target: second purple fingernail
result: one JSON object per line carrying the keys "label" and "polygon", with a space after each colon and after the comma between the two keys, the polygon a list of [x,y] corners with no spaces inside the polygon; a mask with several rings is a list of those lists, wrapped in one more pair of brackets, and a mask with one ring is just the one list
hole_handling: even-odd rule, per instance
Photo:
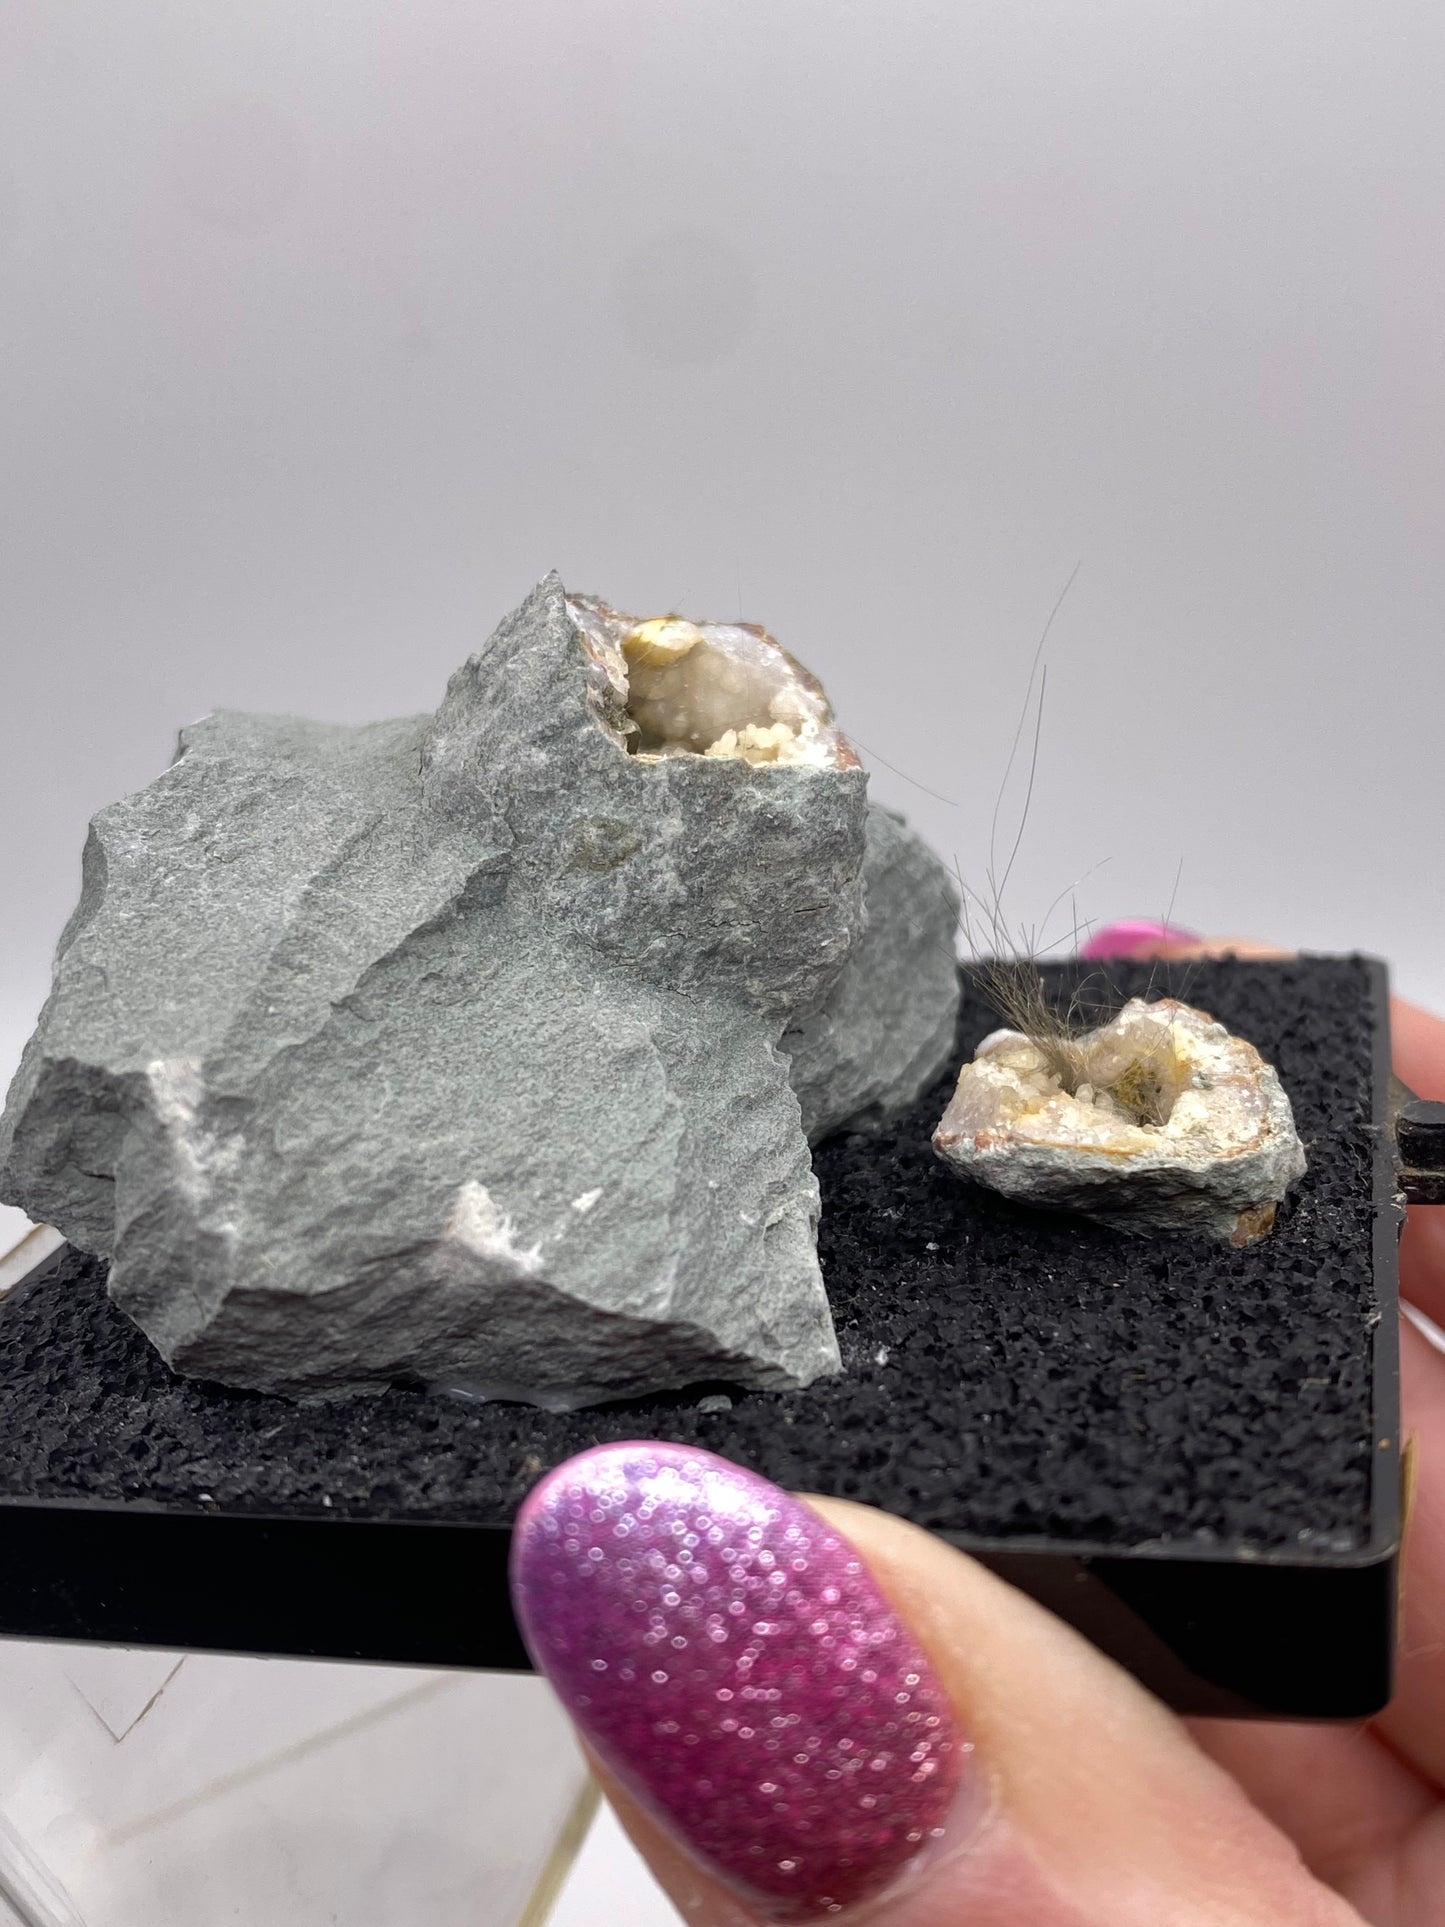
{"label": "second purple fingernail", "polygon": [[1157,921],[1139,920],[1122,920],[1106,926],[1080,947],[1078,954],[1081,959],[1095,961],[1127,957],[1148,946],[1163,943],[1188,943],[1197,941],[1197,933]]}
{"label": "second purple fingernail", "polygon": [[517,1523],[512,1556],[512,1593],[529,1648],[598,1754],[629,1790],[711,1870],[775,1919],[819,1918],[879,1891],[929,1842],[941,1839],[970,1751],[933,1670],[851,1546],[807,1506],[770,1483],[708,1452],[666,1444],[630,1443],[595,1448],[557,1467],[530,1494]]}

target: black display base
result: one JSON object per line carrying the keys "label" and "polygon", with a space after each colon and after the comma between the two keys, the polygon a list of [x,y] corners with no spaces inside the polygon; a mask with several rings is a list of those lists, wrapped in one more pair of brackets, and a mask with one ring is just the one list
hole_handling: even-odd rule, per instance
{"label": "black display base", "polygon": [[[1080,1221],[1025,1211],[958,1182],[927,1146],[952,1076],[884,1131],[838,1137],[815,1155],[825,1206],[820,1248],[845,1359],[842,1377],[789,1396],[717,1388],[568,1415],[448,1400],[411,1389],[310,1407],[177,1379],[103,1294],[103,1267],[75,1252],[57,1253],[0,1306],[0,1632],[21,1636],[466,1667],[525,1667],[504,1584],[510,1518],[542,1469],[597,1440],[652,1436],[702,1444],[793,1487],[868,1500],[938,1531],[1067,1618],[1181,1712],[1358,1719],[1389,1698],[1400,1522],[1396,1270],[1400,1210],[1390,1117],[1386,972],[1368,959],[1202,964],[1151,988],[1187,996],[1254,1041],[1281,1070],[1311,1159],[1272,1236],[1244,1252],[1173,1239],[1131,1239]],[[960,1021],[959,1056],[968,1055],[995,1019],[970,988]],[[1150,988],[1150,972],[1114,965],[1100,999]]]}

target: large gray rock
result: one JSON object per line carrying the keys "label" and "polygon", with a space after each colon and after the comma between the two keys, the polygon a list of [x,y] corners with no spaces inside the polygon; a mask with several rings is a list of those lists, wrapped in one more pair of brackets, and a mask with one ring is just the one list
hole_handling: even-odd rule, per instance
{"label": "large gray rock", "polygon": [[822,1006],[782,1036],[808,1137],[814,1142],[844,1124],[870,1126],[908,1106],[952,1058],[958,1001],[958,898],[938,860],[896,813],[871,804],[866,818],[863,880],[867,922]]}
{"label": "large gray rock", "polygon": [[[611,647],[551,576],[455,676],[436,715],[354,729],[222,712],[183,733],[179,759],[154,785],[97,816],[85,853],[81,901],[60,943],[54,987],[0,1118],[0,1195],[111,1261],[110,1292],[181,1372],[302,1396],[416,1380],[568,1405],[716,1378],[759,1386],[797,1386],[838,1368],[838,1355],[814,1244],[819,1201],[804,1134],[909,1102],[947,1058],[956,999],[947,875],[898,820],[866,805],[866,778],[846,747],[763,765],[738,752],[632,754]],[[743,738],[775,755],[767,728]]]}

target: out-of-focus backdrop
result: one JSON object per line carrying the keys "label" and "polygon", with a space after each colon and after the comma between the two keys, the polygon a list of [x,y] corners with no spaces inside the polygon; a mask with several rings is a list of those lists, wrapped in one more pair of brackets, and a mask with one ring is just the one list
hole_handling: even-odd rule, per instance
{"label": "out-of-focus backdrop", "polygon": [[450,671],[547,567],[632,609],[760,618],[822,677],[874,766],[874,783],[976,880],[1036,638],[1064,580],[1083,563],[1053,631],[1037,783],[1006,910],[1027,925],[1078,878],[1081,917],[1152,913],[1316,947],[1381,950],[1406,991],[1445,1004],[1440,876],[1445,845],[1445,125],[1445,17],[1435,5],[1124,0],[955,6],[918,0],[410,0],[252,0],[235,8],[168,0],[4,0],[0,8],[0,705],[4,722],[0,1072],[8,1073],[46,988],[51,946],[74,900],[87,815],[165,766],[177,725],[221,704],[354,720],[433,707]]}

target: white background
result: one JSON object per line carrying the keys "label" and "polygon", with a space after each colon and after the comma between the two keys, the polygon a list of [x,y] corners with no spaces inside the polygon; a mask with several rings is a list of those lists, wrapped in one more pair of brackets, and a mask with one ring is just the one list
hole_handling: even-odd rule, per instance
{"label": "white background", "polygon": [[925,4],[915,0],[411,0],[249,0],[237,7],[178,0],[0,0],[0,895],[25,910],[0,947],[0,1070],[10,1068],[46,988],[50,947],[73,901],[87,815],[165,766],[177,725],[219,704],[356,719],[433,707],[451,670],[548,566],[633,608],[761,618],[820,675],[875,762],[875,784],[975,879],[1037,632],[1076,560],[1084,564],[1053,633],[1038,787],[1007,910],[1026,925],[1081,873],[1080,916],[1157,913],[1172,895],[1184,923],[1388,954],[1405,989],[1445,1006],[1441,895],[1445,421],[1445,15],[1433,4]]}

